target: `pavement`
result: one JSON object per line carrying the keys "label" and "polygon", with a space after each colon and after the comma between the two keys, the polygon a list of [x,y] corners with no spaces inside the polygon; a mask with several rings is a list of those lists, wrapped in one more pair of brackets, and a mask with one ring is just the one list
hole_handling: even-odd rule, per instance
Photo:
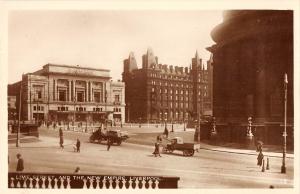
{"label": "pavement", "polygon": [[[160,125],[157,127],[152,127],[148,125],[140,127],[136,126],[125,126],[122,128],[118,128],[128,132],[130,137],[127,141],[128,143],[144,145],[153,147],[153,145],[156,139],[157,135],[161,135],[161,134],[164,129],[164,125]],[[218,152],[223,152],[240,154],[251,155],[256,155],[258,154],[255,149],[242,149],[240,144],[223,144],[223,146],[210,144],[208,141],[201,141],[201,149],[213,151]],[[169,132],[169,138],[177,136],[183,137],[185,142],[189,142],[193,141],[194,129],[192,128],[186,128],[186,130],[179,126],[180,127],[174,128],[174,132]],[[266,157],[282,158],[282,151],[281,153],[282,148],[278,146],[272,146],[266,145],[263,152]],[[79,134],[81,140],[83,137],[83,141],[88,141],[89,136],[93,132],[89,131],[87,133],[80,131],[65,131],[65,138],[75,141]],[[47,129],[48,128],[42,126],[40,129],[40,133],[55,136],[57,136],[59,127],[55,129],[51,128]],[[293,159],[294,155],[292,151],[288,151],[285,157]],[[170,129],[170,125],[168,125],[169,131]],[[42,137],[39,138],[42,140]]]}

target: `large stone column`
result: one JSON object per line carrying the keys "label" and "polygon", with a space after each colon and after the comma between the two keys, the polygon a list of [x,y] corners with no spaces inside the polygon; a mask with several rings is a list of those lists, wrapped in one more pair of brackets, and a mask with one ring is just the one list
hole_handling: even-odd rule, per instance
{"label": "large stone column", "polygon": [[69,80],[68,83],[69,83],[68,86],[68,98],[69,96],[68,100],[71,101],[72,101],[72,88],[71,90],[72,84],[72,80]]}
{"label": "large stone column", "polygon": [[73,92],[73,97],[72,101],[74,101],[76,98],[75,89],[76,85],[75,87],[76,83],[76,80],[72,80],[73,84],[73,88],[71,89],[73,89],[72,94]]}
{"label": "large stone column", "polygon": [[257,58],[256,65],[256,71],[255,90],[255,118],[256,122],[264,122],[266,117],[266,80],[265,78],[266,74],[265,69],[266,62],[265,43],[264,44],[262,37],[257,43],[257,47],[256,60]]}
{"label": "large stone column", "polygon": [[88,81],[86,81],[86,85],[85,92],[86,90],[85,95],[85,101],[88,102],[89,100],[89,94],[88,85]]}
{"label": "large stone column", "polygon": [[53,79],[53,84],[54,82],[53,86],[54,84],[53,88],[54,86],[53,91],[53,100],[56,101],[57,99],[57,80],[55,79]]}

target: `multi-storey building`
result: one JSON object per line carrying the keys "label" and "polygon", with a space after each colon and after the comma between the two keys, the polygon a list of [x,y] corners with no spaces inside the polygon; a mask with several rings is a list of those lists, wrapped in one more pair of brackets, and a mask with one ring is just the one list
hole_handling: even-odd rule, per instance
{"label": "multi-storey building", "polygon": [[133,53],[130,53],[129,58],[124,61],[123,81],[125,84],[126,120],[132,122],[161,122],[166,121],[181,122],[196,118],[196,115],[200,115],[211,114],[212,105],[211,102],[211,93],[209,79],[212,73],[210,64],[209,62],[206,69],[197,53],[193,59],[191,67],[182,67],[158,64],[158,58],[154,54],[150,47],[142,58],[142,68],[138,69],[138,67]]}
{"label": "multi-storey building", "polygon": [[[22,106],[21,111],[22,120],[57,121],[86,121],[90,122],[95,121],[100,121],[107,118],[115,122],[124,122],[125,98],[124,83],[120,82],[112,82],[109,74],[109,70],[103,69],[85,68],[85,67],[50,64],[46,64],[42,69],[32,73],[28,73],[22,76],[22,80],[9,86],[8,91],[8,95],[15,95],[19,100],[20,92],[21,91]],[[18,101],[16,106],[19,106]]]}

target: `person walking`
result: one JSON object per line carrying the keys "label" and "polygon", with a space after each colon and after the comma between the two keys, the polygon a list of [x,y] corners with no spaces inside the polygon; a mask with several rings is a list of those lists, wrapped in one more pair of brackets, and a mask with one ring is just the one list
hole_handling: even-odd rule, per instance
{"label": "person walking", "polygon": [[111,146],[111,142],[112,144],[111,140],[112,142],[111,138],[108,138],[107,141],[107,151],[109,151]]}
{"label": "person walking", "polygon": [[80,152],[80,147],[81,143],[79,139],[77,138],[76,146],[77,152]]}
{"label": "person walking", "polygon": [[74,172],[75,174],[79,174],[80,172],[80,167],[76,167],[76,168]]}
{"label": "person walking", "polygon": [[163,134],[167,137],[165,138],[168,138],[169,131],[168,131],[167,127],[165,127],[164,132]]}
{"label": "person walking", "polygon": [[160,146],[159,142],[155,142],[155,149],[153,153],[156,158],[158,154],[159,157],[161,157],[159,149],[159,144]]}
{"label": "person walking", "polygon": [[261,149],[257,158],[257,164],[258,166],[262,166],[262,163],[264,156],[262,152],[262,151]]}
{"label": "person walking", "polygon": [[18,160],[17,163],[16,171],[18,172],[22,172],[24,169],[24,161],[20,153],[19,153],[16,155]]}
{"label": "person walking", "polygon": [[60,140],[59,145],[60,143],[60,148],[63,149],[64,147],[63,143],[64,143],[63,131],[61,127],[60,126],[59,132],[59,136]]}

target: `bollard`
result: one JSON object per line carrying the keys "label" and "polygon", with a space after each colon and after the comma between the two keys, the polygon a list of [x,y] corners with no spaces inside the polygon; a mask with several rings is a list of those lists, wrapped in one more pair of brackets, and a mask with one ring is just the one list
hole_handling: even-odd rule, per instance
{"label": "bollard", "polygon": [[269,170],[270,169],[269,162],[269,158],[267,156],[267,161],[266,170]]}
{"label": "bollard", "polygon": [[265,160],[263,158],[262,163],[262,172],[265,172]]}

